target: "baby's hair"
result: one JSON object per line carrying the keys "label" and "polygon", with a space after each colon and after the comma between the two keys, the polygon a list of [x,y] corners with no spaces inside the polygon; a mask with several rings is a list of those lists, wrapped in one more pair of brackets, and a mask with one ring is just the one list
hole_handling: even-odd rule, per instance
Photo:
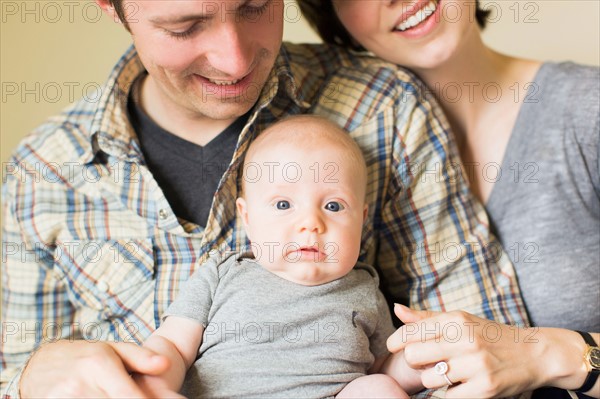
{"label": "baby's hair", "polygon": [[[334,142],[340,146],[344,152],[343,157],[349,159],[351,165],[356,168],[357,178],[363,178],[366,185],[367,175],[367,169],[365,160],[362,152],[359,146],[349,135],[346,131],[336,124],[322,116],[304,114],[289,116],[283,119],[270,126],[252,142],[246,154],[241,174],[243,173],[244,165],[252,160],[256,152],[260,149],[262,144],[268,140],[273,140],[287,143],[291,145],[307,145],[313,140],[317,146],[323,139]],[[242,183],[244,182],[243,175],[242,177]]]}

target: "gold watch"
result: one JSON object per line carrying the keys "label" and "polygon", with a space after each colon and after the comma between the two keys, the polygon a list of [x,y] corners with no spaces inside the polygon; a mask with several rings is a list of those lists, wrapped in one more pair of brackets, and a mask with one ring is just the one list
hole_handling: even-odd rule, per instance
{"label": "gold watch", "polygon": [[578,333],[582,336],[586,344],[586,350],[584,354],[584,359],[588,371],[588,375],[582,386],[575,391],[583,393],[592,389],[596,382],[600,373],[600,349],[590,334],[586,332],[576,331]]}

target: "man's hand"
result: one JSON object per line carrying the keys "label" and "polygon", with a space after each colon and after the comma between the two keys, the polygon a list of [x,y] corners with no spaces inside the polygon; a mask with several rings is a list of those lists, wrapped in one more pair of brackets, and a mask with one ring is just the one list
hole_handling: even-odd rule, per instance
{"label": "man's hand", "polygon": [[20,386],[21,398],[46,398],[50,397],[71,398],[107,398],[132,397],[141,398],[146,397],[131,377],[130,373],[155,375],[164,372],[169,366],[169,360],[163,356],[156,355],[153,351],[135,344],[123,343],[72,341],[60,341],[42,346],[31,358],[22,375]]}
{"label": "man's hand", "polygon": [[186,399],[184,396],[173,390],[165,379],[146,374],[133,374],[132,378],[140,389],[144,392],[144,397],[150,398],[173,399]]}

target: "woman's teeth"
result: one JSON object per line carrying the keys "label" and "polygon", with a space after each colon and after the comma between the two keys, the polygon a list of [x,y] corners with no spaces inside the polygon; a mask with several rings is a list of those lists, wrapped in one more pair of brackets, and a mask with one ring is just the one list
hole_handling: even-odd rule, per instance
{"label": "woman's teeth", "polygon": [[438,4],[436,0],[431,0],[425,7],[421,9],[415,14],[395,27],[396,30],[403,31],[412,28],[416,26],[422,22],[435,12]]}

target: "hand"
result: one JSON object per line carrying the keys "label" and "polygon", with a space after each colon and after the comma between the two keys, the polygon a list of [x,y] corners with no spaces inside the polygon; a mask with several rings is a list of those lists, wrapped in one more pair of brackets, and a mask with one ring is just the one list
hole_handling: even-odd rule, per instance
{"label": "hand", "polygon": [[479,318],[468,313],[459,311],[444,313],[412,310],[402,305],[396,305],[395,314],[406,324],[387,339],[388,349],[393,353],[404,350],[406,361],[411,368],[423,370],[421,377],[423,385],[428,388],[438,388],[448,385],[443,376],[435,373],[433,367],[437,362],[444,361],[450,366],[446,376],[455,384],[447,389],[446,398],[465,398],[500,397],[514,395],[544,385],[538,369],[550,367],[546,364],[542,365],[536,360],[539,353],[544,350],[543,345],[538,342],[535,329],[522,329]]}
{"label": "hand", "polygon": [[169,366],[168,359],[138,345],[127,343],[72,341],[59,341],[41,347],[31,358],[22,375],[20,386],[21,398],[43,398],[50,397],[73,398],[91,397],[98,398],[115,398],[119,397],[142,398],[147,397],[130,376],[131,372],[154,375],[164,372]]}
{"label": "hand", "polygon": [[132,377],[138,387],[142,390],[146,397],[150,398],[173,399],[186,399],[186,398],[170,388],[164,379],[151,375],[134,373]]}

